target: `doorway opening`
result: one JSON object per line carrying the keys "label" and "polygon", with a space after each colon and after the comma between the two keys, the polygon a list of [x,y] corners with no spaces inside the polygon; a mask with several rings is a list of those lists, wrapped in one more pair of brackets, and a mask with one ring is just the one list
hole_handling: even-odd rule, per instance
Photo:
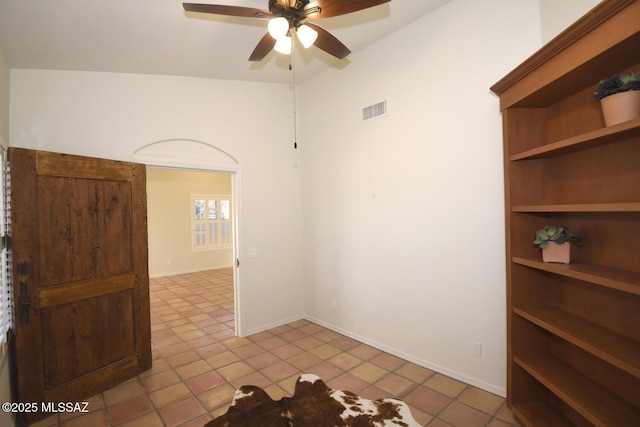
{"label": "doorway opening", "polygon": [[[191,221],[190,213],[194,208],[196,201],[205,200],[229,200],[231,252],[230,260],[233,277],[234,330],[235,335],[240,337],[245,336],[242,307],[242,296],[239,269],[239,231],[241,222],[240,189],[240,166],[238,160],[222,149],[206,142],[189,139],[169,139],[149,143],[135,150],[134,155],[135,161],[146,165],[148,171],[153,174],[155,170],[160,170],[185,174],[185,175],[175,175],[185,179],[187,174],[201,174],[210,178],[215,177],[219,178],[224,177],[230,181],[230,187],[226,184],[222,184],[223,179],[195,193],[189,193],[189,199],[184,206],[184,215]],[[176,259],[172,257],[167,257],[165,252],[164,257],[159,257],[157,272],[161,271],[159,267],[163,262],[165,267],[175,266]],[[229,262],[228,248],[217,248],[220,252],[216,262],[220,263],[226,255]],[[201,243],[195,235],[196,231],[186,231],[190,239],[190,251],[194,246],[193,241]],[[230,199],[209,199],[197,196],[207,195],[218,196],[229,196],[220,193],[229,193],[229,187],[230,191]],[[202,253],[206,254],[210,248],[206,248]],[[155,275],[154,271],[150,268],[150,275]],[[168,230],[160,230],[161,234]],[[223,249],[228,250],[226,254]],[[205,206],[209,203],[205,201]]]}
{"label": "doorway opening", "polygon": [[[234,260],[233,243],[233,224],[234,204],[232,182],[233,175],[228,173],[147,167],[147,194],[149,249],[149,271],[151,279],[183,276],[187,274],[215,271],[219,270],[233,273]],[[233,330],[237,332],[234,313]]]}

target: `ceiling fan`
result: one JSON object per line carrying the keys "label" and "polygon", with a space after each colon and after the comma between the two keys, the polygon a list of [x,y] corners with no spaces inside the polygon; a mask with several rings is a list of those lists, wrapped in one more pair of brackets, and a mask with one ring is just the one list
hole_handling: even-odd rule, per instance
{"label": "ceiling fan", "polygon": [[313,45],[341,60],[352,52],[333,35],[319,26],[305,21],[342,15],[390,2],[392,0],[313,0],[268,0],[268,10],[237,6],[183,3],[185,11],[240,17],[269,19],[267,34],[260,40],[249,58],[249,61],[260,61],[273,49],[281,53],[290,54],[292,47],[292,35],[295,34],[306,49]]}

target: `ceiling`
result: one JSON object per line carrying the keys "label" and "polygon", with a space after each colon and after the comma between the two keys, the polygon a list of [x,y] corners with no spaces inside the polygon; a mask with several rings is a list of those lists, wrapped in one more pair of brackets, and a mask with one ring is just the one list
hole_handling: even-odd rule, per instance
{"label": "ceiling", "polygon": [[[184,11],[180,0],[0,0],[0,43],[10,68],[74,70],[173,75],[223,79],[286,83],[292,79],[289,69],[290,58],[273,51],[261,62],[249,62],[248,58],[257,43],[266,32],[267,20],[248,18],[223,17]],[[452,0],[393,0],[389,3],[343,16],[313,21],[340,39],[354,53],[394,32]],[[305,50],[298,44],[292,57],[296,81],[300,82],[328,68],[343,68],[349,66],[350,56],[340,61],[316,47]],[[268,10],[268,0],[194,0],[189,2],[244,6]]]}

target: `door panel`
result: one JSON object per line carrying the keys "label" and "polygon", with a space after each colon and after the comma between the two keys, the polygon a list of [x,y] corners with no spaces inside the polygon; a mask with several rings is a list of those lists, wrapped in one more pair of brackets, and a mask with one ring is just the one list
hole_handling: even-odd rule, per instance
{"label": "door panel", "polygon": [[[44,363],[45,385],[47,389],[61,385],[132,355],[135,351],[134,336],[131,326],[133,322],[132,315],[132,302],[131,289],[121,292],[113,293],[58,306],[49,307],[41,311],[43,328]],[[58,325],[69,325],[61,329]],[[105,337],[98,340],[94,337]]]}
{"label": "door panel", "polygon": [[39,261],[41,282],[42,286],[50,286],[77,280],[84,280],[132,271],[132,248],[131,233],[122,231],[132,229],[131,214],[131,187],[129,183],[83,179],[39,176],[38,190],[41,214],[39,220],[41,245],[47,245],[50,250],[42,253]]}
{"label": "door panel", "polygon": [[147,254],[146,192],[145,166],[138,164],[14,148],[8,152],[11,169],[12,195],[12,241],[14,284],[16,299],[16,352],[19,400],[24,402],[75,401],[88,397],[151,368],[150,323]]}

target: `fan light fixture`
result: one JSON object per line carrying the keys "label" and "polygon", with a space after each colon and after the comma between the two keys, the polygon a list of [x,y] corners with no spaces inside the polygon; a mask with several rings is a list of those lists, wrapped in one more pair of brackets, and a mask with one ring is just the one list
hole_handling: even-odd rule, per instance
{"label": "fan light fixture", "polygon": [[285,17],[279,17],[269,20],[268,27],[268,31],[271,36],[276,40],[278,40],[286,36],[288,32],[289,28],[289,23]]}
{"label": "fan light fixture", "polygon": [[292,50],[292,39],[290,36],[286,36],[278,39],[276,41],[274,48],[277,52],[284,54],[290,55]]}
{"label": "fan light fixture", "polygon": [[304,48],[308,48],[313,45],[315,41],[318,36],[318,32],[310,27],[303,24],[297,29],[296,33],[298,37]]}
{"label": "fan light fixture", "polygon": [[[268,32],[276,41],[275,50],[284,54],[291,54],[292,46],[292,39],[289,35],[290,23],[286,18],[282,17],[270,19],[268,26]],[[314,44],[318,36],[318,32],[305,24],[299,26],[295,31],[297,36],[304,48],[308,48]]]}

